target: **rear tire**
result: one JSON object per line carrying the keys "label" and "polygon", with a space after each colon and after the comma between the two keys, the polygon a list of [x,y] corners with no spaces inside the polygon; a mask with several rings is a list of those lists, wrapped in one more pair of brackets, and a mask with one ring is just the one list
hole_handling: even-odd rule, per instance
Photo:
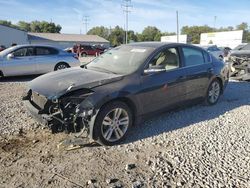
{"label": "rear tire", "polygon": [[218,101],[222,92],[222,88],[221,84],[218,79],[214,79],[210,84],[207,91],[206,95],[205,100],[206,105],[215,105]]}
{"label": "rear tire", "polygon": [[4,76],[3,72],[0,70],[0,78],[3,78]]}
{"label": "rear tire", "polygon": [[123,102],[118,101],[114,101],[114,102],[109,103],[103,107],[101,109],[99,112],[95,121],[94,128],[94,132],[95,138],[99,144],[109,146],[118,144],[125,139],[131,126],[132,126],[132,122],[133,120],[131,111],[129,107]]}
{"label": "rear tire", "polygon": [[57,64],[56,65],[54,69],[55,71],[65,69],[71,67],[66,63],[62,62]]}
{"label": "rear tire", "polygon": [[81,52],[81,57],[87,57],[87,53],[83,52],[82,54]]}

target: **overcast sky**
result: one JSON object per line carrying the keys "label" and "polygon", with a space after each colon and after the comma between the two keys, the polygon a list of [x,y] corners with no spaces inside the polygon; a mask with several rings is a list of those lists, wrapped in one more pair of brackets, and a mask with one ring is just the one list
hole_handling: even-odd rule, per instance
{"label": "overcast sky", "polygon": [[[249,9],[250,5],[250,0],[211,0],[207,1],[197,0],[132,0],[131,2],[133,6],[129,15],[129,29],[133,30],[137,32],[142,32],[143,28],[149,25],[158,27],[162,32],[171,32],[176,31],[176,10],[179,10],[180,27],[187,25],[208,25],[212,27],[214,26],[215,15],[217,17],[215,26],[218,27],[234,26],[243,22],[250,22],[250,13]],[[113,27],[117,25],[124,27],[125,23],[125,15],[122,9],[122,0],[39,0],[0,0],[0,20],[8,20],[16,23],[20,20],[29,22],[35,20],[40,20],[52,21],[62,26],[62,33],[80,33],[80,29],[85,34],[85,27],[83,24],[83,16],[89,16],[89,23],[88,28],[99,26]]]}

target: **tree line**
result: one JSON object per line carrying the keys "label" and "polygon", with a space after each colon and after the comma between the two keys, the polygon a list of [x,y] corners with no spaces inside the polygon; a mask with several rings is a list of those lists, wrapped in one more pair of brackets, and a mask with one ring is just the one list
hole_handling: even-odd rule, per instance
{"label": "tree line", "polygon": [[[185,34],[189,37],[187,37],[187,41],[188,43],[197,44],[200,42],[200,37],[201,33],[216,32],[228,31],[239,30],[243,30],[243,42],[250,42],[250,32],[248,24],[246,22],[242,22],[241,24],[235,26],[235,27],[231,26],[218,28],[213,28],[209,26],[206,25],[202,26],[183,26],[181,29],[181,34]],[[124,44],[125,42],[125,33],[124,29],[118,26],[114,27],[113,29],[102,26],[97,26],[89,30],[87,34],[98,35],[110,41],[112,45],[117,45]],[[136,33],[132,30],[128,31],[128,41],[132,42],[151,41],[160,41],[162,35],[163,36],[176,35],[176,33],[174,32],[161,32],[157,27],[153,26],[148,26],[144,28],[144,30],[140,33]]]}
{"label": "tree line", "polygon": [[[249,23],[243,22],[234,27],[232,26],[217,28],[213,28],[207,25],[199,26],[183,26],[181,29],[181,34],[185,34],[188,36],[187,40],[188,43],[197,44],[200,42],[200,34],[210,32],[230,31],[237,30],[243,30],[243,42],[250,42],[250,32],[248,24]],[[60,33],[62,27],[58,24],[52,22],[40,21],[32,21],[30,22],[20,21],[16,24],[13,24],[9,21],[4,20],[0,20],[0,24],[12,27],[23,30],[29,32],[53,33]],[[125,31],[122,27],[118,26],[111,28],[106,27],[102,26],[97,26],[90,29],[87,34],[92,35],[97,35],[104,38],[109,41],[110,41],[111,45],[116,46],[120,45],[125,43]],[[141,33],[137,33],[132,30],[128,30],[128,42],[154,41],[160,41],[161,36],[177,35],[175,32],[163,32],[155,26],[146,26]]]}
{"label": "tree line", "polygon": [[29,32],[44,33],[60,33],[60,32],[62,28],[59,24],[56,24],[52,22],[42,21],[32,21],[30,22],[20,21],[16,24],[13,24],[9,21],[4,20],[0,20],[0,24],[3,25],[11,27],[22,30]]}

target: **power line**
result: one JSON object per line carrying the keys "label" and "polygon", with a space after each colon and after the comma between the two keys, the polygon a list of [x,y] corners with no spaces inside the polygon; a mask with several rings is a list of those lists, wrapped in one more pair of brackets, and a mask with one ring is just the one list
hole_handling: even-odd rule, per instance
{"label": "power line", "polygon": [[85,26],[85,34],[87,34],[88,30],[89,20],[90,22],[89,16],[84,16],[83,19],[83,23]]}
{"label": "power line", "polygon": [[131,3],[131,0],[123,0],[123,4],[122,5],[124,13],[125,11],[126,17],[126,28],[125,41],[127,45],[128,42],[128,14],[132,11],[130,9],[133,7]]}

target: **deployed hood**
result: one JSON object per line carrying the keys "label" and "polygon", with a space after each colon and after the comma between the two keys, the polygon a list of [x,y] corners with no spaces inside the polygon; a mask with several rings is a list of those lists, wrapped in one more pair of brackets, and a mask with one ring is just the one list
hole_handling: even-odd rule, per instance
{"label": "deployed hood", "polygon": [[79,89],[86,88],[91,89],[95,87],[117,81],[122,79],[122,75],[111,74],[109,73],[99,72],[92,70],[85,69],[78,67],[74,68],[71,68],[63,70],[52,72],[41,76],[35,79],[28,83],[28,85],[31,90],[36,92],[48,98],[58,98],[63,95],[69,92]]}

